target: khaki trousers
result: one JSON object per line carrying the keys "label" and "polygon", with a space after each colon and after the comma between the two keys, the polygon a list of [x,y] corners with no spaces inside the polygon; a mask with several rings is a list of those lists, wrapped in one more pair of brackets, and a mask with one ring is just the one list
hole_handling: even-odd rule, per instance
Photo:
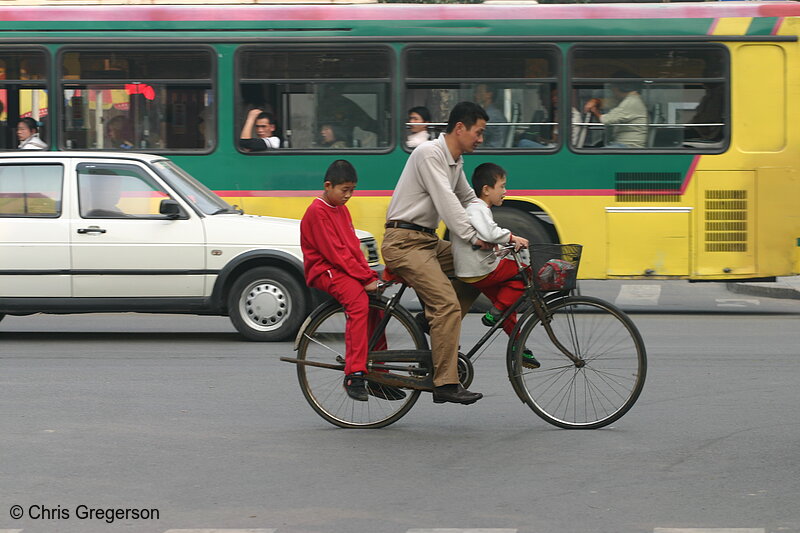
{"label": "khaki trousers", "polygon": [[412,287],[424,305],[426,317],[430,325],[431,346],[434,371],[434,386],[458,383],[457,362],[461,321],[479,294],[479,290],[456,279],[452,281],[447,277],[454,277],[453,259],[450,242],[440,240],[437,236],[418,231],[395,228],[387,228],[381,250],[385,265]]}

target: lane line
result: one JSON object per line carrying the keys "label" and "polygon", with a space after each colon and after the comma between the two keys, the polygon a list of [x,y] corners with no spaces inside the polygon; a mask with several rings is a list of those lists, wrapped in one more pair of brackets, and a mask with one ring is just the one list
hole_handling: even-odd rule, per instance
{"label": "lane line", "polygon": [[165,531],[164,533],[275,533],[277,529],[209,529],[197,528],[195,529],[170,529]]}
{"label": "lane line", "polygon": [[478,528],[469,528],[465,529],[461,528],[416,528],[407,530],[407,533],[517,533],[518,529]]}
{"label": "lane line", "polygon": [[653,530],[653,533],[766,533],[766,529],[759,527],[748,528],[724,527],[658,527]]}

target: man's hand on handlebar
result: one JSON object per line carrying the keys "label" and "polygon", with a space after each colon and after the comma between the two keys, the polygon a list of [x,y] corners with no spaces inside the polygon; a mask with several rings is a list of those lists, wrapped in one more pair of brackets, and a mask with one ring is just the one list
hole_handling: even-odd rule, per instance
{"label": "man's hand on handlebar", "polygon": [[373,292],[377,290],[378,288],[378,280],[374,280],[364,286],[365,291],[368,292]]}

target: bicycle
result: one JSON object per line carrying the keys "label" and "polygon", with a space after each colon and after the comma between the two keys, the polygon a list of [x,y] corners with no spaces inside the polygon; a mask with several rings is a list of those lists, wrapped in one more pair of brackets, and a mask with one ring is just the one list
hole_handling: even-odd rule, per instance
{"label": "bicycle", "polygon": [[[517,396],[545,421],[565,429],[594,429],[609,425],[627,413],[639,397],[645,381],[647,364],[644,343],[636,327],[627,315],[615,306],[598,298],[570,294],[575,290],[581,245],[533,244],[530,251],[530,266],[526,266],[512,246],[503,248],[511,254],[525,283],[525,292],[476,343],[467,354],[458,354],[459,381],[468,388],[474,376],[473,359],[511,313],[527,304],[506,346],[506,363],[509,379]],[[408,286],[403,280],[393,279],[380,284],[379,294],[370,298],[371,317],[368,364],[369,401],[362,402],[351,400],[342,387],[344,364],[344,312],[336,301],[319,306],[307,319],[301,328],[295,342],[296,358],[282,357],[283,361],[296,364],[300,387],[311,407],[328,422],[343,428],[380,428],[396,422],[412,408],[422,391],[433,391],[431,353],[424,333],[409,311],[400,305],[400,299]],[[407,396],[400,400],[381,399],[384,386],[403,388]],[[521,356],[525,348],[530,349],[541,365],[538,369],[523,368]],[[557,280],[545,279],[547,274],[553,274],[553,265],[572,265]],[[382,295],[388,288],[397,285],[400,289],[389,298]]]}

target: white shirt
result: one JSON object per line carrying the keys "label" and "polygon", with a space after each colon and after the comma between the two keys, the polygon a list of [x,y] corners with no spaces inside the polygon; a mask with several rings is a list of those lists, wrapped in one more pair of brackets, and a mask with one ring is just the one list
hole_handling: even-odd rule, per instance
{"label": "white shirt", "polygon": [[[498,259],[491,250],[473,250],[470,242],[455,237],[452,241],[452,251],[454,259],[455,273],[457,277],[468,278],[488,275],[496,268],[499,263]],[[482,199],[475,199],[466,206],[466,211],[469,221],[477,232],[477,237],[486,242],[496,244],[510,242],[512,231],[498,226],[494,219],[490,208]]]}
{"label": "white shirt", "polygon": [[406,143],[409,148],[414,148],[426,141],[430,140],[430,136],[428,132],[425,130],[408,135]]}
{"label": "white shirt", "polygon": [[39,138],[38,134],[33,134],[28,138],[20,143],[18,147],[19,149],[38,150],[47,148],[47,144]]}

